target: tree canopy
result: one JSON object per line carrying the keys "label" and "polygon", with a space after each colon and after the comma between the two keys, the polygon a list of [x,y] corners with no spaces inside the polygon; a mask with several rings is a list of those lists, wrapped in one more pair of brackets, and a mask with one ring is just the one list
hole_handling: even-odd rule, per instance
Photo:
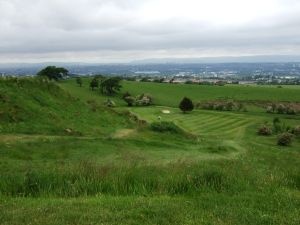
{"label": "tree canopy", "polygon": [[112,95],[117,93],[118,92],[119,92],[122,87],[120,84],[121,80],[121,78],[117,77],[110,77],[112,78],[108,78],[102,81],[100,85],[100,90],[102,94]]}
{"label": "tree canopy", "polygon": [[181,102],[180,101],[179,107],[181,110],[182,111],[185,113],[193,110],[194,108],[193,102],[188,98],[186,97],[184,97]]}
{"label": "tree canopy", "polygon": [[38,76],[45,76],[49,78],[51,80],[56,80],[56,81],[63,78],[63,77],[67,75],[69,71],[66,69],[62,67],[48,66],[37,73]]}
{"label": "tree canopy", "polygon": [[83,83],[83,82],[81,78],[82,77],[76,77],[76,82],[81,88]]}
{"label": "tree canopy", "polygon": [[99,79],[96,77],[95,77],[91,80],[90,84],[90,88],[92,89],[93,92],[94,89],[99,87]]}

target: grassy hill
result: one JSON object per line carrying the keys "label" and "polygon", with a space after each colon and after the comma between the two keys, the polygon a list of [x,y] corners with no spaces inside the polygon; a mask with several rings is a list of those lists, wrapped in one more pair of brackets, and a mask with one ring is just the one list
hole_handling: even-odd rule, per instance
{"label": "grassy hill", "polygon": [[66,91],[62,89],[55,83],[40,79],[0,79],[0,132],[4,133],[49,134],[54,134],[59,135],[66,134],[66,129],[71,130],[73,134],[103,134],[112,132],[119,128],[129,126],[127,118],[120,116],[108,109],[103,107],[102,102],[97,101],[90,99],[80,99],[76,96],[72,96]]}
{"label": "grassy hill", "polygon": [[[136,82],[124,82],[124,90],[138,94],[145,92],[152,94],[160,106],[140,107],[126,107],[124,102],[117,96],[111,97],[100,95],[98,91],[89,91],[87,78],[82,88],[78,87],[74,80],[55,83],[32,79],[16,80],[0,80],[0,175],[0,224],[181,224],[300,224],[300,178],[299,174],[300,154],[300,139],[295,137],[291,146],[283,147],[276,145],[277,133],[267,137],[257,135],[257,128],[265,122],[272,123],[275,116],[288,126],[296,126],[300,121],[298,115],[278,115],[261,112],[223,112],[203,110],[196,110],[187,114],[180,113],[176,106],[183,95],[190,94],[194,99],[207,100],[229,95],[237,91],[238,97],[258,100],[259,94],[246,95],[238,94],[251,90],[242,86],[209,87],[182,85],[167,85],[163,88],[162,84],[143,84]],[[139,125],[131,120],[133,114],[149,123],[157,122],[160,115],[162,121],[172,121],[189,135],[173,132],[154,132],[147,124]],[[259,98],[264,101],[274,100],[272,93],[282,90],[288,91],[288,96],[280,96],[282,101],[296,101],[299,91],[295,88],[286,88],[256,87],[263,88],[260,94],[270,93]],[[117,101],[117,107],[112,109],[102,106],[107,97]],[[168,109],[171,114],[163,114],[162,109]]]}

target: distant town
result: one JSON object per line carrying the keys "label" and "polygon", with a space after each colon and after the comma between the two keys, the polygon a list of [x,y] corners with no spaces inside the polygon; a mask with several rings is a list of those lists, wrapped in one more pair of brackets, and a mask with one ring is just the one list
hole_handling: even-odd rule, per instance
{"label": "distant town", "polygon": [[[206,64],[198,63],[181,63],[141,64],[75,64],[64,64],[60,63],[59,66],[63,66],[69,70],[69,77],[78,76],[94,76],[99,74],[107,76],[120,76],[126,79],[144,82],[155,82],[180,84],[184,83],[193,84],[214,84],[218,85],[231,84],[243,84],[247,85],[254,84],[292,85],[300,85],[300,63],[210,63]],[[32,64],[4,65],[0,65],[0,76],[33,76],[42,68],[47,64]]]}

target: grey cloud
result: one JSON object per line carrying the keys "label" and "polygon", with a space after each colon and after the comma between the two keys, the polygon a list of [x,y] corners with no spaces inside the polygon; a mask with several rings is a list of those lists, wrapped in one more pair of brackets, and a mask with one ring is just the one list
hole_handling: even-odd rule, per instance
{"label": "grey cloud", "polygon": [[77,58],[92,57],[98,54],[107,58],[138,57],[156,54],[170,56],[187,54],[193,56],[199,52],[218,54],[232,54],[232,48],[236,54],[267,53],[271,52],[281,54],[288,52],[294,54],[299,54],[300,36],[300,4],[295,0],[273,0],[285,7],[274,17],[267,17],[262,21],[254,21],[238,26],[223,25],[218,27],[207,23],[186,18],[177,17],[152,21],[143,20],[142,15],[138,12],[145,2],[150,2],[151,0],[144,1],[140,0],[77,0],[73,1],[61,0],[25,0],[0,0],[0,59],[14,57],[23,60],[25,56],[36,58],[40,55],[42,59],[51,58],[56,54],[58,56],[75,54]]}

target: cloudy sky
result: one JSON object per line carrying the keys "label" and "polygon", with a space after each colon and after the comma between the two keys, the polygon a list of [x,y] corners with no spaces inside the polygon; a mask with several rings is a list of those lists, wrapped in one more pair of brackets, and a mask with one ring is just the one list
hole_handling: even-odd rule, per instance
{"label": "cloudy sky", "polygon": [[29,62],[60,61],[69,62],[73,61],[92,62],[125,62],[133,60],[148,58],[169,58],[231,56],[258,55],[300,55],[300,0],[0,0],[0,62]]}

